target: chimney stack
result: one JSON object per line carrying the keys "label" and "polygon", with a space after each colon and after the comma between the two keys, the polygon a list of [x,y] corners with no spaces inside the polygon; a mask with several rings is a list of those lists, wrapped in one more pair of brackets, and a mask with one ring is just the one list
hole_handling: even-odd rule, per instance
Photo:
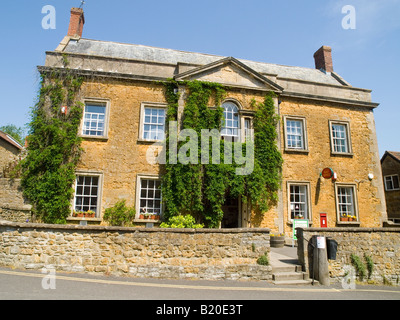
{"label": "chimney stack", "polygon": [[71,14],[69,27],[68,32],[68,36],[73,37],[82,37],[83,27],[83,26],[85,22],[83,9],[79,8],[72,8],[71,10]]}
{"label": "chimney stack", "polygon": [[323,72],[329,73],[333,72],[333,67],[332,58],[331,47],[327,46],[322,46],[321,48],[317,50],[314,54],[315,64],[316,69],[321,70],[325,71]]}

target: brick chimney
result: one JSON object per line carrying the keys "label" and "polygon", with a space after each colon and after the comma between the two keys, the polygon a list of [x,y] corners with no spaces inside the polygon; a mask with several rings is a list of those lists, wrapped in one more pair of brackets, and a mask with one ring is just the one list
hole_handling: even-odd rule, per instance
{"label": "brick chimney", "polygon": [[68,32],[68,36],[75,37],[82,37],[83,27],[83,26],[85,22],[83,9],[79,8],[72,8],[71,11],[70,22]]}
{"label": "brick chimney", "polygon": [[314,54],[315,64],[316,69],[329,73],[333,72],[332,54],[331,51],[332,51],[331,47],[327,46],[322,46],[321,48],[317,50]]}

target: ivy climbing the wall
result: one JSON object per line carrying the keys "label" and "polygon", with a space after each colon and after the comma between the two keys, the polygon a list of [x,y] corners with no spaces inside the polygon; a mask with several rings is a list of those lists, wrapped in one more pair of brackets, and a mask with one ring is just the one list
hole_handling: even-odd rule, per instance
{"label": "ivy climbing the wall", "polygon": [[[25,197],[33,204],[33,209],[37,219],[45,223],[65,224],[70,212],[71,200],[74,192],[72,188],[75,178],[75,169],[80,157],[82,150],[80,146],[82,140],[78,136],[78,131],[83,112],[82,104],[77,101],[77,96],[84,79],[75,75],[65,68],[62,72],[53,71],[41,74],[41,86],[37,103],[32,109],[31,115],[30,130],[28,138],[28,152],[26,157],[21,163],[22,173],[21,182]],[[67,113],[60,112],[62,105],[67,107]]]}
{"label": "ivy climbing the wall", "polygon": [[[236,142],[221,140],[220,147],[220,164],[212,163],[201,163],[201,144],[197,143],[197,163],[170,163],[169,152],[169,143],[170,135],[167,131],[166,152],[166,161],[162,187],[166,220],[176,216],[190,214],[195,218],[197,222],[213,228],[218,227],[223,217],[222,207],[228,197],[237,198],[241,197],[243,202],[249,201],[254,209],[260,212],[266,212],[271,204],[277,201],[277,192],[280,186],[282,158],[277,146],[277,126],[279,118],[275,114],[273,94],[268,94],[263,103],[257,103],[253,100],[253,107],[256,112],[254,119],[254,169],[250,175],[238,175],[236,169],[241,165],[234,160],[231,164],[224,162],[225,144],[231,144],[231,151]],[[220,104],[226,95],[226,90],[222,85],[208,82],[192,81],[178,82],[172,80],[165,82],[168,105],[167,121],[178,121],[178,110],[180,95],[178,87],[185,88],[185,105],[180,120],[181,129],[194,129],[199,137],[202,129],[216,129],[220,131],[223,123],[223,110]],[[178,142],[178,149],[185,145],[188,139]],[[241,150],[246,150],[246,144],[244,143]],[[210,102],[217,107],[210,108]]]}

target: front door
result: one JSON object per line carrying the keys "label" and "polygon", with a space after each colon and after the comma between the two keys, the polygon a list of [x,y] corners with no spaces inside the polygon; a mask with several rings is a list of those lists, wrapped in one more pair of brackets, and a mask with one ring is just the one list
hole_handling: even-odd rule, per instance
{"label": "front door", "polygon": [[240,228],[241,226],[241,218],[239,200],[238,198],[227,198],[225,201],[224,205],[222,207],[224,214],[221,224],[222,229],[223,228]]}

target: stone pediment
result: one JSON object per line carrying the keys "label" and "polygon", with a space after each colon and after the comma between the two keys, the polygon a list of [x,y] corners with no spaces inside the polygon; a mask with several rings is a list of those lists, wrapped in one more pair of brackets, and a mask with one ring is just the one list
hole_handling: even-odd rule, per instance
{"label": "stone pediment", "polygon": [[174,80],[195,80],[213,82],[228,86],[250,88],[265,90],[270,90],[275,92],[279,92],[283,91],[283,88],[277,84],[233,57],[228,57],[206,65],[198,67],[176,75]]}

